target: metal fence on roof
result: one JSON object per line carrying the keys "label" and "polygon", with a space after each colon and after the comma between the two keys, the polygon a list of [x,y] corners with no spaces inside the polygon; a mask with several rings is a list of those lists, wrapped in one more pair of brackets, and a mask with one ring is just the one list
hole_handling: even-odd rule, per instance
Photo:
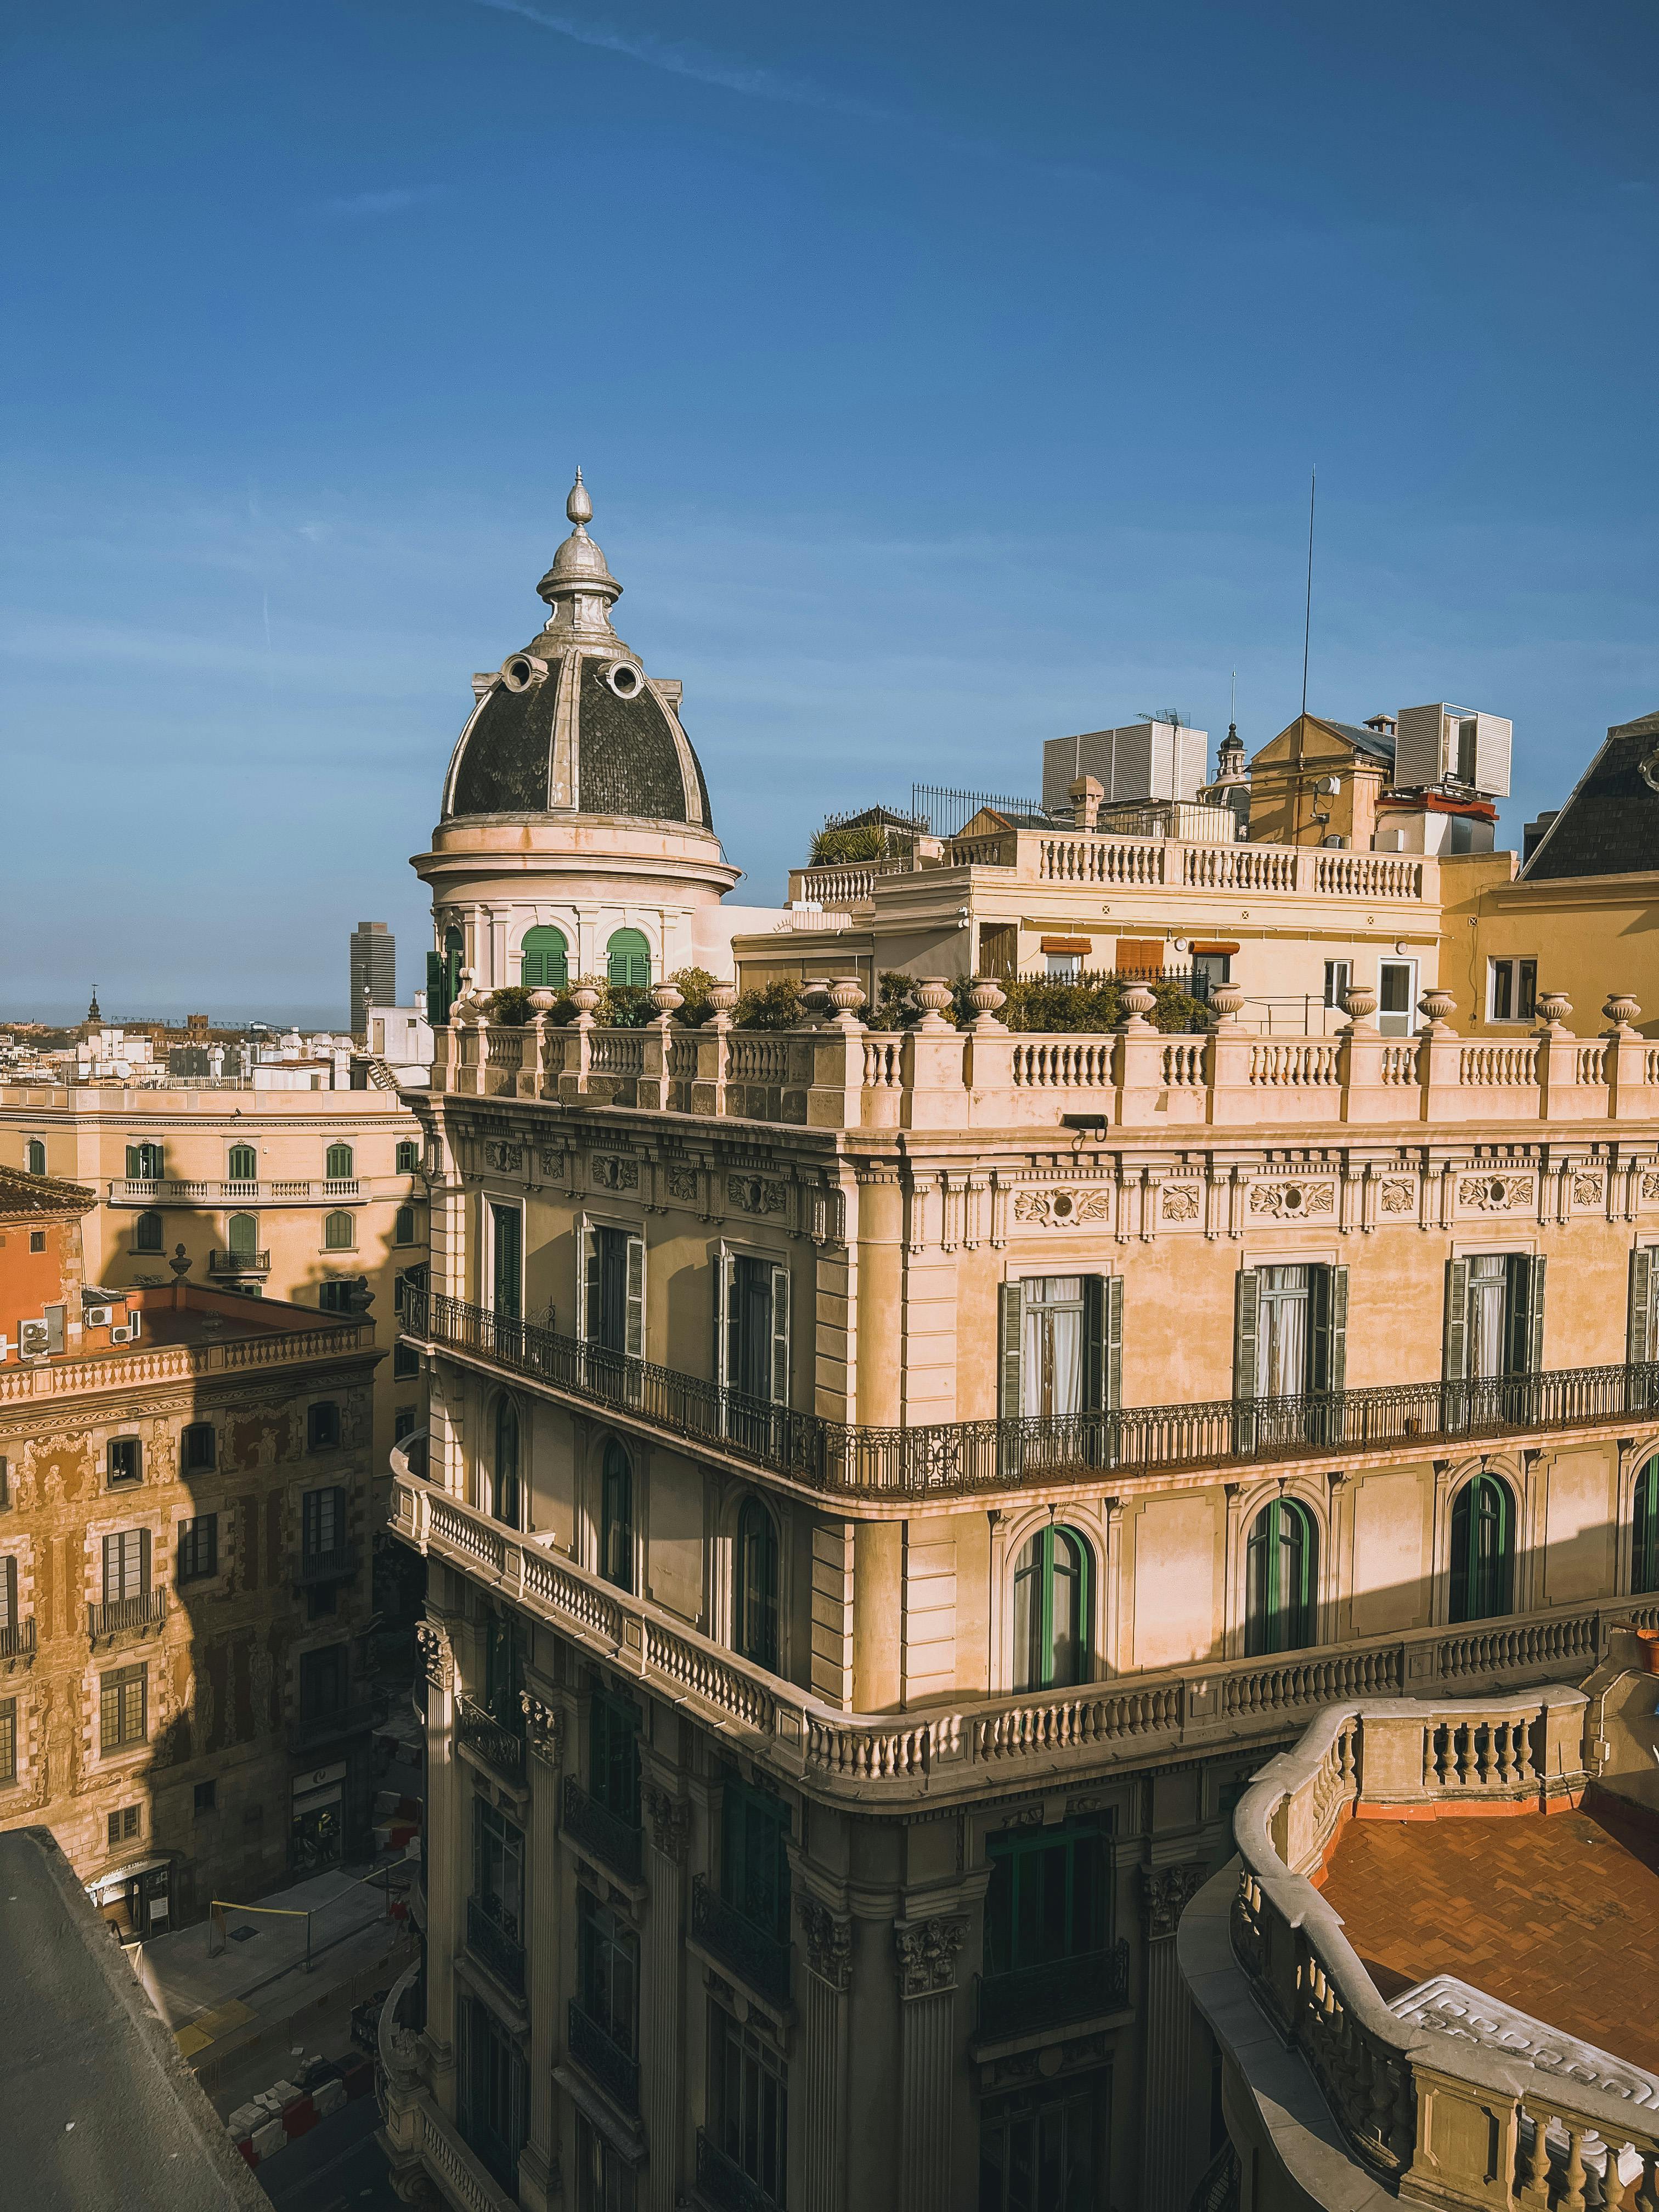
{"label": "metal fence on roof", "polygon": [[918,784],[912,787],[910,811],[914,817],[927,821],[929,835],[948,840],[957,836],[982,809],[990,808],[1001,812],[1042,814],[1041,799]]}

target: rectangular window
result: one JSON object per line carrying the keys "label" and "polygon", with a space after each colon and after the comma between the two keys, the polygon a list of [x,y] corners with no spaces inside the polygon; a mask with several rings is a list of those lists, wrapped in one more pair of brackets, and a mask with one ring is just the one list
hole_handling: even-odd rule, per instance
{"label": "rectangular window", "polygon": [[1545,1261],[1542,1255],[1501,1253],[1455,1259],[1448,1263],[1447,1278],[1444,1373],[1448,1381],[1489,1381],[1534,1373],[1542,1368]]}
{"label": "rectangular window", "polygon": [[789,1819],[787,1806],[768,1794],[750,1789],[733,1778],[724,1784],[721,1796],[720,1888],[723,1900],[778,1943],[788,1942],[790,1879],[787,1853]]}
{"label": "rectangular window", "polygon": [[400,1443],[414,1432],[418,1418],[416,1409],[411,1406],[402,1406],[394,1409],[394,1443]]}
{"label": "rectangular window", "polygon": [[606,2138],[579,2109],[576,2118],[576,2212],[635,2212],[636,2197],[634,2170]]}
{"label": "rectangular window", "polygon": [[721,1380],[727,1389],[752,1399],[782,1405],[788,1402],[790,1374],[789,1339],[789,1277],[787,1267],[765,1256],[726,1253]]}
{"label": "rectangular window", "polygon": [[343,1643],[301,1654],[299,1665],[300,1705],[301,1720],[316,1721],[337,1714],[346,1705],[348,1647]]}
{"label": "rectangular window", "polygon": [[624,1917],[599,1902],[586,1888],[579,1886],[577,1893],[578,1922],[578,1999],[583,2011],[619,2051],[630,2059],[637,2056],[638,2001],[638,1936]]}
{"label": "rectangular window", "polygon": [[1350,988],[1352,973],[1352,963],[1347,959],[1327,960],[1324,963],[1324,986],[1323,1004],[1328,1008],[1340,1009]]}
{"label": "rectangular window", "polygon": [[1535,958],[1489,959],[1488,1019],[1492,1022],[1531,1022],[1536,1018],[1536,987],[1537,963]]}
{"label": "rectangular window", "polygon": [[354,1286],[350,1282],[337,1280],[325,1280],[319,1285],[319,1309],[326,1312],[350,1312],[352,1309],[352,1294]]}
{"label": "rectangular window", "polygon": [[1320,1263],[1241,1269],[1237,1283],[1234,1369],[1235,1399],[1299,1398],[1310,1393],[1340,1392],[1346,1389],[1346,1269]]}
{"label": "rectangular window", "polygon": [[1404,1036],[1412,1033],[1413,1011],[1415,1006],[1417,963],[1412,959],[1383,960],[1379,963],[1377,1025],[1382,1036]]}
{"label": "rectangular window", "polygon": [[458,2121],[463,2139],[489,2171],[509,2190],[516,2189],[518,2160],[526,2139],[527,2070],[521,2054],[487,2005],[476,1999],[463,1996],[459,2002]]}
{"label": "rectangular window", "polygon": [[194,1784],[193,1813],[199,1817],[216,1810],[216,1780],[211,1779]]}
{"label": "rectangular window", "polygon": [[126,1529],[105,1535],[102,1545],[103,1601],[106,1605],[148,1595],[150,1585],[150,1534],[145,1529]]}
{"label": "rectangular window", "polygon": [[141,1664],[102,1675],[100,1683],[100,1752],[105,1756],[144,1742],[147,1738],[147,1666]]}
{"label": "rectangular window", "polygon": [[421,1363],[418,1352],[412,1347],[400,1340],[394,1345],[392,1373],[394,1380],[408,1380],[418,1377],[421,1371]]}
{"label": "rectangular window", "polygon": [[1024,1417],[1060,1418],[1114,1408],[1121,1403],[1122,1278],[1094,1276],[1028,1277],[1005,1284],[1000,1290],[1000,1412],[1006,1420]]}
{"label": "rectangular window", "polygon": [[19,1626],[17,1563],[15,1557],[0,1558],[0,1637]]}
{"label": "rectangular window", "polygon": [[0,1785],[15,1783],[17,1777],[16,1755],[16,1703],[15,1699],[0,1701]]}
{"label": "rectangular window", "polygon": [[142,1441],[136,1437],[111,1438],[107,1446],[107,1483],[109,1487],[127,1486],[137,1484],[142,1480]]}
{"label": "rectangular window", "polygon": [[524,1893],[524,1832],[495,1807],[475,1796],[474,1894],[492,1921],[516,1942],[522,1940]]}
{"label": "rectangular window", "polygon": [[185,1473],[211,1471],[216,1467],[216,1431],[212,1423],[195,1423],[184,1429],[182,1438],[182,1456]]}
{"label": "rectangular window", "polygon": [[517,1206],[491,1203],[489,1208],[492,1251],[493,1311],[501,1319],[518,1320],[522,1314],[522,1217]]}
{"label": "rectangular window", "polygon": [[599,1348],[634,1358],[644,1357],[645,1249],[642,1237],[623,1229],[589,1225],[586,1231],[585,1329],[587,1341]]}
{"label": "rectangular window", "polygon": [[[751,2027],[741,2027],[720,2004],[710,2003],[709,2137],[720,2160],[757,2187],[770,2204],[781,2207],[785,2202],[787,2168],[787,2068],[771,2040]],[[732,2193],[720,2201],[744,2202],[745,2197],[734,2184],[726,2183]]]}
{"label": "rectangular window", "polygon": [[986,1896],[984,1923],[984,1972],[988,1978],[1052,1966],[1073,1958],[1102,1954],[1112,1938],[1110,1838],[1099,1821],[1085,1819],[1060,1829],[1015,1830],[990,1838],[991,1880]]}
{"label": "rectangular window", "polygon": [[589,1793],[599,1804],[633,1827],[640,1824],[641,1811],[638,1739],[639,1713],[635,1706],[597,1686],[591,1692],[589,1723]]}
{"label": "rectangular window", "polygon": [[178,1579],[180,1583],[212,1577],[217,1575],[217,1515],[209,1514],[182,1522],[179,1525]]}
{"label": "rectangular window", "polygon": [[[980,2165],[977,2203],[981,2212],[1028,2212],[1032,2206],[1061,2208],[1103,2203],[1109,2166],[1107,2130],[1111,2103],[1110,2072],[1102,2070],[986,2098],[980,2108]],[[1032,2183],[1036,2176],[1052,2177],[1052,2192],[1036,2194]]]}
{"label": "rectangular window", "polygon": [[307,1410],[307,1449],[313,1452],[337,1449],[340,1443],[340,1424],[338,1407],[332,1401],[313,1404]]}
{"label": "rectangular window", "polygon": [[345,1539],[346,1492],[342,1486],[331,1486],[306,1492],[301,1500],[302,1552],[308,1557],[334,1553],[343,1547]]}
{"label": "rectangular window", "polygon": [[400,1174],[412,1174],[419,1170],[419,1149],[416,1140],[405,1139],[398,1141],[395,1159],[395,1172]]}
{"label": "rectangular window", "polygon": [[112,1811],[107,1816],[106,1829],[108,1848],[112,1850],[124,1843],[137,1838],[140,1832],[140,1809],[137,1805]]}

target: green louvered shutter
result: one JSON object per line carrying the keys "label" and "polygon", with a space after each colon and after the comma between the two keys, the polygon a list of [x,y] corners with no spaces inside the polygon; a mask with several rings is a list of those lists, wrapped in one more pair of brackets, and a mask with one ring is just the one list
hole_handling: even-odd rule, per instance
{"label": "green louvered shutter", "polygon": [[1455,1259],[1447,1263],[1443,1374],[1446,1382],[1463,1382],[1468,1374],[1468,1261]]}
{"label": "green louvered shutter", "polygon": [[1083,1384],[1082,1409],[1085,1413],[1098,1413],[1106,1404],[1105,1343],[1106,1279],[1092,1274],[1083,1279],[1084,1307],[1083,1318]]}
{"label": "green louvered shutter", "polygon": [[1240,1270],[1236,1279],[1236,1301],[1233,1395],[1236,1400],[1253,1400],[1257,1395],[1257,1344],[1260,1299],[1260,1279],[1256,1269],[1244,1268]]}
{"label": "green louvered shutter", "polygon": [[645,1243],[642,1237],[630,1234],[627,1239],[625,1347],[628,1357],[643,1359],[645,1352]]}
{"label": "green louvered shutter", "polygon": [[1626,1360],[1632,1365],[1645,1364],[1653,1358],[1652,1249],[1638,1247],[1630,1255]]}
{"label": "green louvered shutter", "polygon": [[1122,1406],[1122,1336],[1124,1280],[1120,1274],[1104,1279],[1105,1315],[1104,1406],[1109,1411],[1118,1411]]}
{"label": "green louvered shutter", "polygon": [[772,1335],[770,1370],[772,1402],[781,1407],[789,1403],[790,1355],[789,1273],[786,1265],[774,1264],[771,1272],[771,1306]]}
{"label": "green louvered shutter", "polygon": [[1017,1419],[1023,1412],[1023,1283],[1015,1281],[1004,1284],[1000,1291],[1000,1411],[1004,1419]]}
{"label": "green louvered shutter", "polygon": [[1544,1330],[1546,1257],[1542,1254],[1533,1256],[1527,1271],[1527,1330],[1524,1352],[1527,1373],[1534,1375],[1541,1373],[1544,1364]]}

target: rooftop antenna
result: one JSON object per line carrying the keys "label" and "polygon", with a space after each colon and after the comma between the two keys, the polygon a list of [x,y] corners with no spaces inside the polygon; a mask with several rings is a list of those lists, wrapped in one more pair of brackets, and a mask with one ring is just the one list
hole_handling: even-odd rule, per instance
{"label": "rooftop antenna", "polygon": [[1306,598],[1304,614],[1304,650],[1301,714],[1305,717],[1308,681],[1314,542],[1315,500],[1316,489],[1316,468],[1310,472],[1310,514]]}

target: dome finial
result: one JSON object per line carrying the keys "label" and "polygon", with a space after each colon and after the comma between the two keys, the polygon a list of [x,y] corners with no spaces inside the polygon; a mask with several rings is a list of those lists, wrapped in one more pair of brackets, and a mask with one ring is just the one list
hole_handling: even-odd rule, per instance
{"label": "dome finial", "polygon": [[592,502],[583,482],[581,469],[577,466],[574,484],[566,503],[567,518],[580,529],[590,520],[593,513]]}

